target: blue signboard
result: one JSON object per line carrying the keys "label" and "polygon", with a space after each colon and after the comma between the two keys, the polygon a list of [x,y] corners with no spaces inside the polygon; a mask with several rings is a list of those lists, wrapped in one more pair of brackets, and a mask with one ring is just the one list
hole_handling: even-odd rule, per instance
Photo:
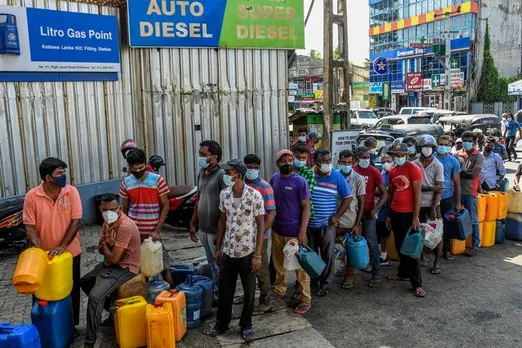
{"label": "blue signboard", "polygon": [[391,84],[391,93],[394,94],[400,93],[404,93],[405,89],[405,85],[404,81],[392,81]]}
{"label": "blue signboard", "polygon": [[387,74],[389,70],[388,67],[389,67],[387,59],[383,57],[379,57],[375,59],[373,63],[373,67],[374,71],[378,74]]}
{"label": "blue signboard", "polygon": [[383,92],[383,83],[381,82],[374,82],[369,84],[369,93],[372,94],[382,94]]}
{"label": "blue signboard", "polygon": [[[374,65],[376,60],[380,58],[391,59],[400,59],[432,54],[433,52],[431,48],[421,49],[423,48],[402,48],[397,50],[374,53],[370,54],[370,61],[374,61]],[[470,37],[465,37],[467,38],[462,38],[451,40],[451,49],[452,51],[468,49],[470,48]]]}
{"label": "blue signboard", "polygon": [[[28,81],[33,80],[51,81],[68,80],[73,74],[81,73],[82,78],[70,78],[72,80],[116,80],[120,69],[120,60],[118,22],[116,16],[87,14],[81,13],[9,6],[0,6],[0,13],[7,14],[11,24],[16,30],[10,28],[10,36],[13,40],[9,47],[3,50],[0,42],[0,57],[2,65],[0,80]],[[97,77],[85,77],[85,73],[94,74],[102,74]]]}

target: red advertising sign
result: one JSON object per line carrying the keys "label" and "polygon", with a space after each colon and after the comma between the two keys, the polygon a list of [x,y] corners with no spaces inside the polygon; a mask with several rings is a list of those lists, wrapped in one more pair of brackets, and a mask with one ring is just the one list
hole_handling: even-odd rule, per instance
{"label": "red advertising sign", "polygon": [[407,78],[406,76],[407,84],[407,90],[421,90],[423,85],[422,73],[418,72],[414,72],[416,73],[407,73]]}
{"label": "red advertising sign", "polygon": [[431,48],[431,43],[427,43],[419,42],[417,43],[411,43],[409,44],[410,48],[418,48],[422,49]]}

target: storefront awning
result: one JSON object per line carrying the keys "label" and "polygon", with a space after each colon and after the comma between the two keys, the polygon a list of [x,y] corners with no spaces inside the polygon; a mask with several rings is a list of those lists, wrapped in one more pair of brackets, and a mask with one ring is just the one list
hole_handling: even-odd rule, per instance
{"label": "storefront awning", "polygon": [[522,80],[520,80],[509,84],[508,87],[508,95],[522,95]]}

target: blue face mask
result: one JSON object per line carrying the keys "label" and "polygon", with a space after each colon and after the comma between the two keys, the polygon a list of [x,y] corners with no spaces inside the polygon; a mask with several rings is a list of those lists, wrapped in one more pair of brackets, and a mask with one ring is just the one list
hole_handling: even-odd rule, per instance
{"label": "blue face mask", "polygon": [[439,145],[437,148],[437,150],[438,154],[443,155],[444,155],[450,152],[451,148],[452,147],[448,146]]}
{"label": "blue face mask", "polygon": [[54,184],[62,188],[66,186],[66,181],[67,177],[66,174],[64,174],[62,175],[57,177],[53,177]]}
{"label": "blue face mask", "polygon": [[253,169],[248,169],[245,176],[248,180],[252,181],[256,180],[259,176],[259,170]]}
{"label": "blue face mask", "polygon": [[232,186],[235,183],[232,180],[232,176],[228,175],[225,174],[223,177],[224,184],[228,187]]}
{"label": "blue face mask", "polygon": [[300,136],[299,139],[299,141],[305,143],[306,141],[306,136]]}
{"label": "blue face mask", "polygon": [[350,165],[339,165],[339,168],[342,173],[349,174],[352,170],[352,166]]}
{"label": "blue face mask", "polygon": [[296,159],[294,159],[294,166],[297,168],[301,168],[305,166],[306,165],[306,161],[299,161]]}
{"label": "blue face mask", "polygon": [[204,169],[208,167],[209,165],[208,161],[207,163],[207,158],[203,157],[198,157],[197,162],[198,166]]}
{"label": "blue face mask", "polygon": [[411,154],[416,153],[416,148],[415,146],[411,146],[407,148],[409,149],[408,150]]}
{"label": "blue face mask", "polygon": [[473,143],[471,142],[463,142],[463,148],[468,151],[472,149],[473,147]]}
{"label": "blue face mask", "polygon": [[401,166],[405,164],[406,162],[406,157],[398,158],[400,157],[395,157],[394,160],[395,164],[399,166]]}

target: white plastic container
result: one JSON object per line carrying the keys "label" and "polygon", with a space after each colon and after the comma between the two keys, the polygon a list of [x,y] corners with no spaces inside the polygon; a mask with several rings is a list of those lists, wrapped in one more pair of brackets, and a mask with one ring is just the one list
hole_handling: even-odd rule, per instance
{"label": "white plastic container", "polygon": [[441,242],[443,234],[443,230],[441,229],[438,230],[434,228],[428,224],[422,224],[422,230],[425,234],[424,246],[425,246],[430,249],[434,249]]}
{"label": "white plastic container", "polygon": [[151,238],[146,238],[143,242],[141,246],[140,253],[140,269],[141,273],[147,277],[152,277],[157,275],[164,270],[163,261],[163,251],[161,242],[157,241],[153,242]]}
{"label": "white plastic container", "polygon": [[285,255],[284,264],[284,268],[288,271],[294,271],[300,269],[301,267],[298,261],[296,254],[298,252],[299,248],[299,242],[295,239],[291,239],[293,240],[288,241],[283,250],[283,252]]}

